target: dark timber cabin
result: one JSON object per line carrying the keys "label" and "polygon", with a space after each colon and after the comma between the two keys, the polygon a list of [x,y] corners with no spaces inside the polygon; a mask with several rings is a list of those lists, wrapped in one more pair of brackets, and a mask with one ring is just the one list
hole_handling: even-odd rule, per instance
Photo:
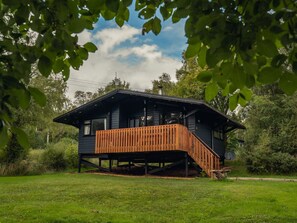
{"label": "dark timber cabin", "polygon": [[172,166],[175,163],[181,162],[185,163],[185,174],[187,175],[189,162],[194,162],[210,176],[213,176],[213,170],[220,170],[220,162],[224,160],[225,148],[224,138],[226,133],[235,129],[244,129],[245,127],[212,108],[203,101],[175,97],[127,90],[115,90],[111,92],[85,104],[54,119],[55,122],[67,124],[79,128],[79,141],[78,145],[79,161],[79,171],[82,162],[87,163],[83,158],[88,158],[95,157],[99,158],[99,167],[102,160],[109,160],[110,172],[112,160],[129,163],[129,169],[131,163],[143,163],[145,168],[145,174],[151,174],[157,171],[163,167],[150,171],[148,169],[148,163],[171,163]]}

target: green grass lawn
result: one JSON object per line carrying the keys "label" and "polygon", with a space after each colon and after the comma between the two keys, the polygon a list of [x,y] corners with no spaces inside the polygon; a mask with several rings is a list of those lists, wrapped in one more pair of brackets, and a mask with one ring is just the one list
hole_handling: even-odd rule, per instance
{"label": "green grass lawn", "polygon": [[287,182],[235,181],[216,181],[206,178],[200,178],[191,180],[163,179],[136,177],[105,176],[93,174],[63,174],[17,177],[0,177],[0,222],[111,222],[222,222],[297,222],[297,183]]}

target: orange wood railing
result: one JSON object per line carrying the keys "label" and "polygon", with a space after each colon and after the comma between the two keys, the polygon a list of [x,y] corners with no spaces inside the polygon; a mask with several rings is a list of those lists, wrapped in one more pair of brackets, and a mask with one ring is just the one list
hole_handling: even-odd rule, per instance
{"label": "orange wood railing", "polygon": [[188,130],[185,126],[177,124],[166,125],[142,127],[105,130],[96,131],[96,153],[115,153],[138,152],[168,151],[180,150],[186,151],[194,160],[209,176],[213,176],[212,170],[219,170],[219,156],[213,152],[210,148],[203,143],[190,132]]}

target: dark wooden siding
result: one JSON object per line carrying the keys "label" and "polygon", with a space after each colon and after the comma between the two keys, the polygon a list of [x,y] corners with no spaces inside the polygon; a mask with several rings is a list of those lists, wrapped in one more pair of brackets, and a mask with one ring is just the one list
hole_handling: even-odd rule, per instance
{"label": "dark wooden siding", "polygon": [[110,113],[99,113],[95,112],[82,119],[81,122],[79,130],[79,134],[78,151],[80,154],[84,154],[95,153],[95,134],[94,136],[90,135],[91,136],[85,136],[83,135],[84,127],[83,122],[84,124],[84,120],[89,120],[99,118],[106,118],[106,128],[109,129],[110,127],[110,117]]}
{"label": "dark wooden siding", "polygon": [[119,106],[117,106],[113,108],[111,112],[111,129],[116,129],[120,127],[120,119],[119,121],[120,115],[120,111]]}
{"label": "dark wooden siding", "polygon": [[224,141],[216,138],[214,138],[214,143],[213,141],[214,145],[214,151],[221,157],[223,157],[225,154],[225,148]]}
{"label": "dark wooden siding", "polygon": [[210,127],[204,124],[198,123],[196,123],[196,128],[195,132],[198,137],[209,146],[211,147],[212,145],[211,146],[212,142],[211,144],[212,138],[212,133],[211,133],[212,131]]}
{"label": "dark wooden siding", "polygon": [[154,125],[159,125],[160,123],[160,112],[158,110],[154,109],[153,112],[153,117]]}
{"label": "dark wooden siding", "polygon": [[78,153],[82,154],[95,153],[95,136],[84,136],[83,133],[83,122],[79,130],[79,138],[78,149]]}

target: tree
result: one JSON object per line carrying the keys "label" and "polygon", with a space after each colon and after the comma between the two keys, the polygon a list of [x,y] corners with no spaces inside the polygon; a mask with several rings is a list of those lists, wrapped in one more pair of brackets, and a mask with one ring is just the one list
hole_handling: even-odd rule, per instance
{"label": "tree", "polygon": [[263,172],[278,173],[285,173],[297,171],[297,129],[296,125],[297,121],[297,106],[296,93],[292,96],[288,96],[284,94],[274,85],[255,89],[255,96],[248,107],[246,109],[247,117],[245,123],[246,129],[245,136],[244,151],[246,151],[246,156],[247,166],[249,171],[259,173]]}
{"label": "tree", "polygon": [[82,105],[102,95],[106,94],[111,91],[117,89],[129,89],[130,87],[130,83],[125,81],[121,81],[121,79],[116,77],[111,81],[104,87],[102,87],[98,88],[96,92],[92,92],[76,91],[74,96],[75,98],[73,105],[75,107]]}
{"label": "tree", "polygon": [[156,94],[158,93],[160,88],[162,88],[163,93],[167,95],[173,95],[173,89],[175,88],[175,84],[171,79],[170,75],[166,73],[163,73],[162,75],[158,77],[158,80],[153,80],[152,83],[153,84],[152,89],[146,89],[146,92],[150,93],[154,93]]}
{"label": "tree", "polygon": [[96,93],[94,93],[93,98],[95,98],[105,94],[116,89],[130,89],[130,83],[125,81],[125,80],[123,81],[119,78],[116,76],[115,78],[104,87],[98,88]]}
{"label": "tree", "polygon": [[[292,94],[297,88],[296,81],[297,60],[296,51],[297,9],[295,0],[264,0],[260,1],[242,0],[237,1],[177,0],[135,0],[135,10],[139,12],[139,18],[145,20],[143,27],[143,34],[151,31],[157,35],[161,30],[160,14],[165,21],[171,18],[174,23],[178,22],[182,19],[186,19],[185,32],[189,44],[185,54],[187,58],[198,55],[198,60],[201,67],[208,66],[208,70],[200,74],[199,79],[208,82],[209,94],[208,98],[212,99],[218,91],[218,86],[228,92],[234,95],[230,104],[233,109],[238,103],[244,104],[251,92],[247,90],[259,82],[263,84],[278,82],[279,87],[288,94]],[[19,139],[23,139],[24,133],[21,129],[12,127],[13,119],[10,114],[10,107],[27,109],[32,97],[39,105],[44,105],[45,101],[44,96],[41,91],[28,85],[32,66],[36,63],[41,75],[47,77],[52,73],[62,73],[66,81],[71,67],[77,70],[88,57],[88,53],[96,51],[96,46],[90,42],[79,46],[77,34],[86,29],[93,29],[93,25],[101,16],[106,20],[113,20],[121,27],[129,18],[129,8],[133,0],[88,0],[71,0],[67,1],[51,0],[40,1],[26,0],[22,1],[12,0],[3,0],[0,4],[0,55],[1,59],[0,66],[0,125],[1,147],[7,143],[9,131],[17,134]],[[32,31],[36,37],[34,40],[30,39]],[[283,48],[286,53],[281,53]]]}

